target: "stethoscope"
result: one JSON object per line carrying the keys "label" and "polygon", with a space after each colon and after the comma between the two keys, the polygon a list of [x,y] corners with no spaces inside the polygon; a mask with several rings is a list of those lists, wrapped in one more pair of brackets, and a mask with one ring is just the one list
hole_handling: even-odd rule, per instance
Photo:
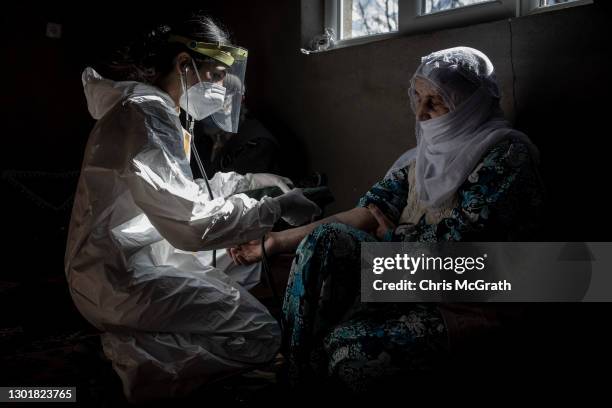
{"label": "stethoscope", "polygon": [[[189,94],[187,91],[187,68],[185,65],[185,73],[184,90],[186,98],[186,110],[185,108],[187,127],[191,137],[190,145],[199,170],[203,179],[204,179],[210,201],[214,200],[214,196],[211,188],[209,183],[209,179],[200,156],[197,150],[195,142],[195,136],[194,132],[195,122],[194,118],[189,114]],[[212,267],[216,267],[216,250],[212,250]]]}

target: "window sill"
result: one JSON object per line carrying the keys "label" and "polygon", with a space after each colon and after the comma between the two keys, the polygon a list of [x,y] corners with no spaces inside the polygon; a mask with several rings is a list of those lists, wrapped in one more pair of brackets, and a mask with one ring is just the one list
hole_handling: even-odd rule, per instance
{"label": "window sill", "polygon": [[366,44],[372,42],[376,42],[388,39],[397,38],[402,36],[402,34],[396,31],[395,32],[376,34],[337,41],[334,47],[326,51],[330,51],[334,49],[350,47],[353,46]]}

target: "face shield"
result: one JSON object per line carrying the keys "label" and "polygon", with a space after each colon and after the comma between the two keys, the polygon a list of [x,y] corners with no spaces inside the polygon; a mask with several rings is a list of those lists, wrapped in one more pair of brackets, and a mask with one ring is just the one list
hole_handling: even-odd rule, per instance
{"label": "face shield", "polygon": [[[248,50],[239,47],[214,43],[200,42],[179,36],[171,36],[170,41],[182,43],[192,50],[208,58],[197,71],[199,83],[192,87],[185,93],[185,97],[192,99],[185,102],[196,108],[196,119],[201,121],[203,115],[211,118],[215,125],[227,132],[237,133],[239,124],[242,101],[245,91],[244,80],[248,55]],[[200,110],[196,107],[207,107]]]}

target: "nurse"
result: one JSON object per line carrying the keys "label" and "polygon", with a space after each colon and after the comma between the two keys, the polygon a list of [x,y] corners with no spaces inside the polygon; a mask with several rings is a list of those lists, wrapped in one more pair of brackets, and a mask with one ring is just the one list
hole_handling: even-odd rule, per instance
{"label": "nurse", "polygon": [[[206,176],[195,180],[189,165],[191,154],[199,161],[190,130],[194,121],[209,117],[224,130],[236,133],[243,94],[247,50],[231,44],[225,32],[208,17],[197,15],[173,28],[165,27],[151,34],[145,47],[132,55],[131,81],[116,82],[102,78],[93,68],[86,68],[82,77],[89,110],[97,122],[88,139],[73,209],[65,257],[65,271],[74,303],[85,318],[101,331],[104,352],[121,378],[126,396],[131,401],[183,395],[211,380],[267,362],[275,356],[280,344],[280,331],[277,323],[264,306],[233,278],[211,264],[210,252],[201,251],[219,249],[262,237],[281,217],[294,226],[309,221],[321,211],[297,189],[289,190],[289,180],[269,174],[216,173],[209,181]],[[287,193],[276,198],[250,199],[243,191],[276,185]],[[179,118],[181,107],[186,113],[188,130],[184,129]]]}

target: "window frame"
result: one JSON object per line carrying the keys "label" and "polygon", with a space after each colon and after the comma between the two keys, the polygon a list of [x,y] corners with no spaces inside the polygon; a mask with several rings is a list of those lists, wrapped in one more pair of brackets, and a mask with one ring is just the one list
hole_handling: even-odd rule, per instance
{"label": "window frame", "polygon": [[[341,0],[325,0],[324,15],[325,16],[324,27],[329,27],[333,28],[336,35],[336,47],[355,45],[377,41],[398,36],[400,33],[399,17],[398,20],[398,30],[391,32],[367,35],[348,39],[341,39],[342,25]],[[402,0],[398,0],[398,13]]]}
{"label": "window frame", "polygon": [[519,0],[520,4],[521,11],[520,15],[528,15],[535,14],[563,9],[572,7],[585,5],[592,4],[594,0],[576,0],[564,3],[557,4],[546,6],[540,6],[540,0]]}
{"label": "window frame", "polygon": [[593,0],[576,0],[565,3],[540,7],[540,0],[492,0],[462,7],[423,14],[424,0],[398,0],[398,30],[393,32],[368,35],[347,39],[340,39],[342,27],[341,0],[324,0],[323,17],[323,28],[333,28],[336,34],[335,46],[331,49],[363,44],[406,35],[415,34],[488,22],[562,9],[572,7],[592,4]]}
{"label": "window frame", "polygon": [[517,0],[491,0],[462,7],[439,11],[427,14],[423,14],[424,0],[406,0],[406,5],[410,4],[410,8],[404,6],[404,12],[399,12],[400,23],[399,25],[401,34],[414,34],[481,23],[486,22],[499,20],[516,16],[517,10]]}

